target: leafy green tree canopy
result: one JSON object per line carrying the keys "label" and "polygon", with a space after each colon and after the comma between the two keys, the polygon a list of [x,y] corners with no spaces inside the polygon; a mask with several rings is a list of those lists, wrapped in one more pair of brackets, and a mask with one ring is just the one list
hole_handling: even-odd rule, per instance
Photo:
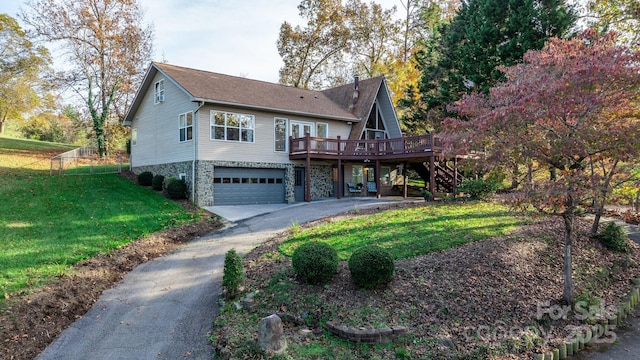
{"label": "leafy green tree canopy", "polygon": [[7,14],[0,14],[0,133],[4,133],[7,121],[21,117],[23,113],[31,110],[36,107],[39,101],[38,92],[38,86],[41,82],[43,72],[47,70],[51,61],[48,51],[45,47],[34,45],[28,38],[16,20]]}

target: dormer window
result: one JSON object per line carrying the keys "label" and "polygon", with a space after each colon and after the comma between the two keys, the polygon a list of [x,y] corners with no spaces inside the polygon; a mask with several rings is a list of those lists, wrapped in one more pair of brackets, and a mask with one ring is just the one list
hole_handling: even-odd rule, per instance
{"label": "dormer window", "polygon": [[156,104],[164,102],[165,98],[165,96],[164,79],[161,79],[154,84],[154,104]]}

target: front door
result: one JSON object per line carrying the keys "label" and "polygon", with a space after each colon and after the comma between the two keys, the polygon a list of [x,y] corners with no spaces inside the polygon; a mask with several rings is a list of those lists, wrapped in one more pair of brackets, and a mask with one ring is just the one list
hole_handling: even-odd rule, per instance
{"label": "front door", "polygon": [[294,191],[295,201],[300,202],[305,201],[305,168],[295,168],[295,174]]}

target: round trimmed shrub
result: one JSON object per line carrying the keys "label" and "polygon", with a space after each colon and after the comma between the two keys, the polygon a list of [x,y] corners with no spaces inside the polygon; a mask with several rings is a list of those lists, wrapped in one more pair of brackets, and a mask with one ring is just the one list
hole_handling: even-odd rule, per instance
{"label": "round trimmed shrub", "polygon": [[338,260],[337,251],[328,244],[320,242],[312,241],[304,244],[295,249],[292,256],[292,266],[294,271],[298,278],[307,283],[312,284],[324,284],[331,280],[337,272]]}
{"label": "round trimmed shrub", "polygon": [[153,175],[151,172],[147,171],[140,173],[137,178],[138,182],[139,185],[144,186],[150,186],[152,185]]}
{"label": "round trimmed shrub", "polygon": [[155,175],[152,180],[152,188],[157,191],[162,191],[163,189],[164,176],[162,175]]}
{"label": "round trimmed shrub", "polygon": [[352,280],[356,284],[365,288],[372,288],[379,285],[387,283],[392,279],[394,268],[394,262],[390,253],[386,250],[378,246],[373,245],[369,245],[358,249],[352,254],[348,261],[348,264]]}
{"label": "round trimmed shrub", "polygon": [[181,179],[177,179],[172,181],[168,183],[166,190],[169,197],[173,199],[177,199],[186,198],[187,186],[185,181]]}
{"label": "round trimmed shrub", "polygon": [[163,189],[167,190],[169,183],[171,183],[173,181],[178,180],[177,177],[173,176],[168,176],[167,178],[166,176],[163,182]]}

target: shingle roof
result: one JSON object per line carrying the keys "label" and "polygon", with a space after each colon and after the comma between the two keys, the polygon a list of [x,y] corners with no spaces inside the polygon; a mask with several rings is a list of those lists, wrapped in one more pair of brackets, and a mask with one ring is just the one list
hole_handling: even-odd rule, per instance
{"label": "shingle roof", "polygon": [[[193,69],[160,63],[152,64],[172,79],[196,100],[203,100],[208,102],[275,110],[279,111],[340,119],[347,121],[359,121],[360,117],[355,114],[346,106],[342,105],[331,96],[320,91],[307,90],[284,85]],[[369,108],[374,103],[370,102]]]}

